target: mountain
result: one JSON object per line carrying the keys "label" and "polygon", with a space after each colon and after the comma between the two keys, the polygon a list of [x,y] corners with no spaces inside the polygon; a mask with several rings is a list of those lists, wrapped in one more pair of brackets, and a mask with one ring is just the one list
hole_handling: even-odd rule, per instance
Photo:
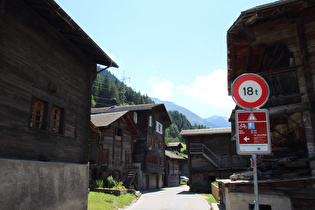
{"label": "mountain", "polygon": [[192,125],[196,124],[197,125],[205,125],[211,128],[229,127],[231,126],[227,119],[227,118],[222,117],[218,116],[214,116],[209,118],[204,119],[199,116],[191,111],[187,109],[172,102],[159,100],[159,99],[151,97],[151,98],[156,104],[161,103],[163,103],[168,111],[172,111],[175,110],[185,115]]}
{"label": "mountain", "polygon": [[213,117],[205,118],[203,119],[209,122],[218,126],[219,127],[231,127],[231,123],[227,120],[229,120],[229,118],[220,116],[211,116]]}

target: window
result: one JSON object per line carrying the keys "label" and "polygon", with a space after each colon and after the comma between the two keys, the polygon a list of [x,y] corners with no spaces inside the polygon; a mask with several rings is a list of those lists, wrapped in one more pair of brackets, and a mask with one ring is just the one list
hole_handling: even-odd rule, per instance
{"label": "window", "polygon": [[133,115],[133,119],[136,124],[137,124],[137,112],[134,112]]}
{"label": "window", "polygon": [[49,131],[53,133],[55,133],[62,134],[64,129],[63,130],[64,120],[64,109],[60,107],[53,105],[52,104],[48,102],[38,98],[34,98],[32,106],[30,124],[29,124],[31,128],[34,128]]}
{"label": "window", "polygon": [[161,133],[159,134],[163,134],[163,125],[157,121],[156,122],[156,132]]}
{"label": "window", "polygon": [[115,128],[115,136],[122,136],[122,132],[120,128]]}
{"label": "window", "polygon": [[158,145],[159,149],[162,149],[163,146],[161,141],[159,141],[159,147]]}
{"label": "window", "polygon": [[32,112],[32,116],[30,124],[30,127],[41,129],[44,129],[44,120],[45,114],[46,102],[42,100],[36,98],[35,97],[33,101]]}
{"label": "window", "polygon": [[149,146],[150,144],[153,148],[155,144],[155,139],[151,136],[149,138]]}
{"label": "window", "polygon": [[56,133],[62,133],[62,109],[60,107],[54,106],[53,105],[51,116],[51,118],[50,131]]}
{"label": "window", "polygon": [[152,127],[153,125],[153,121],[152,116],[149,116],[149,127]]}

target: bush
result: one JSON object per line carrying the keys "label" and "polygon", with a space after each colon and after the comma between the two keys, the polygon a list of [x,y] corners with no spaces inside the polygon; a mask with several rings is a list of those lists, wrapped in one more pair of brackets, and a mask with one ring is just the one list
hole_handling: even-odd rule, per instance
{"label": "bush", "polygon": [[211,186],[206,185],[202,185],[198,183],[195,182],[189,185],[191,193],[192,192],[211,192]]}

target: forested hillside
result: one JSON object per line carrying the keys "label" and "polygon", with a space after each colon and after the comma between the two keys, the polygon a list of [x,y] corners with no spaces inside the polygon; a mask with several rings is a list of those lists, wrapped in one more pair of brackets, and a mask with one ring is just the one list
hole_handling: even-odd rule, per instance
{"label": "forested hillside", "polygon": [[[116,98],[117,102],[117,105],[126,105],[149,104],[154,104],[154,101],[150,99],[147,95],[143,95],[139,92],[134,91],[131,87],[126,86],[123,82],[121,82],[113,75],[106,69],[97,75],[97,77],[92,86],[92,98],[96,102],[91,104],[95,107],[107,107],[111,105],[110,102],[112,98]],[[100,67],[98,65],[98,71],[100,71]]]}
{"label": "forested hillside", "polygon": [[184,141],[179,135],[179,133],[183,130],[196,129],[200,129],[207,128],[207,126],[201,125],[191,125],[191,124],[188,120],[185,115],[182,114],[177,111],[168,111],[168,113],[170,117],[172,123],[169,128],[166,129],[165,134],[165,140],[166,144],[170,143],[171,142],[180,142],[184,143]]}

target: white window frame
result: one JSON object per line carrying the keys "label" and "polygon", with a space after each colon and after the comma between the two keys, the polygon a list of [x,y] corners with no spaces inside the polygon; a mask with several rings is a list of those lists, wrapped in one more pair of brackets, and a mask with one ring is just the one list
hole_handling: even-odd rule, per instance
{"label": "white window frame", "polygon": [[159,134],[163,134],[163,125],[157,121],[156,122],[156,132],[161,133]]}
{"label": "white window frame", "polygon": [[153,121],[152,116],[149,116],[149,127],[152,127],[153,125]]}
{"label": "white window frame", "polygon": [[133,115],[133,119],[136,124],[137,124],[137,112],[134,112]]}

